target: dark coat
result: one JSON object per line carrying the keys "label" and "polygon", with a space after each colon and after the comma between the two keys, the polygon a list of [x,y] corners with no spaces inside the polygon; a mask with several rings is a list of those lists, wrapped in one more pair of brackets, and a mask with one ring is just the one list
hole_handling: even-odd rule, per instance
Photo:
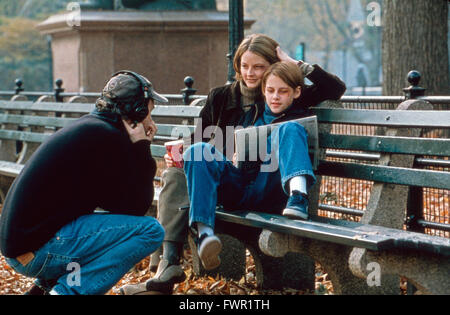
{"label": "dark coat", "polygon": [[[241,106],[241,94],[239,82],[235,82],[232,84],[223,86],[212,89],[209,94],[205,105],[201,112],[200,119],[193,137],[193,142],[209,142],[213,139],[217,149],[226,154],[226,143],[230,141],[234,141],[233,134],[226,134],[226,127],[231,126],[235,127],[241,125],[244,116],[244,112]],[[295,117],[304,117],[310,115],[309,107],[315,106],[326,100],[338,100],[344,93],[346,89],[345,83],[341,81],[338,77],[325,71],[319,65],[314,65],[314,69],[307,77],[313,84],[304,88],[300,97],[296,99],[290,111],[295,112]],[[250,123],[252,126],[260,114],[261,109],[258,105],[253,119]],[[216,126],[215,130],[210,138],[211,132],[205,135],[205,129],[210,126]],[[263,98],[254,101],[258,104],[264,104]],[[216,131],[219,127],[222,133]],[[216,139],[221,135],[222,139]],[[226,155],[230,159],[233,157]]]}
{"label": "dark coat", "polygon": [[4,256],[14,258],[25,253],[39,249],[53,237],[57,231],[67,224],[84,215],[91,214],[98,207],[107,210],[113,214],[143,216],[151,205],[154,193],[153,182],[156,170],[156,163],[150,154],[150,141],[144,140],[132,143],[120,117],[112,114],[96,113],[83,117],[52,135],[46,142],[42,143],[27,163],[8,191],[0,219],[0,250]]}

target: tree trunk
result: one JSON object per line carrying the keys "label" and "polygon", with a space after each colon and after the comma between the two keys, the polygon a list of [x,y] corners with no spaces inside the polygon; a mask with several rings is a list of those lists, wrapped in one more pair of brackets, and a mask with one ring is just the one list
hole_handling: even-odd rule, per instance
{"label": "tree trunk", "polygon": [[422,75],[420,86],[426,88],[426,95],[449,95],[450,91],[448,47],[447,40],[448,24],[447,20],[448,12],[448,0],[384,0],[383,21],[382,60],[383,64],[383,95],[402,95],[402,89],[410,85],[406,80],[407,73],[411,70],[418,70]]}

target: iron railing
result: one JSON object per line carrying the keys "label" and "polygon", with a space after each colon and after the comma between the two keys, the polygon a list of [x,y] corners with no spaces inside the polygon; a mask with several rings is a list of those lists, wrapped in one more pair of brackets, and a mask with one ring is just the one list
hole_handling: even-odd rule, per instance
{"label": "iron railing", "polygon": [[[89,101],[94,101],[101,96],[101,92],[65,92],[63,85],[63,80],[59,79],[55,81],[54,90],[52,91],[41,92],[31,91],[25,91],[22,79],[15,79],[15,89],[12,91],[0,91],[0,99],[11,98],[19,96],[23,96],[33,101],[35,101],[43,97],[48,97],[52,98],[57,102],[64,102],[74,97],[80,97],[85,98]],[[180,94],[164,94],[165,97],[169,99],[169,104],[184,105],[189,105],[193,100],[206,98],[206,95],[194,95],[198,91],[192,87],[195,81],[192,77],[188,76],[184,79],[184,88],[180,90]]]}

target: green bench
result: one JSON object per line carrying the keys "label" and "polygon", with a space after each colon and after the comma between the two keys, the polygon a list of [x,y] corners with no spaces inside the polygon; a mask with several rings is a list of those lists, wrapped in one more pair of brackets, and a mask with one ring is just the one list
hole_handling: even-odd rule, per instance
{"label": "green bench", "polygon": [[[288,285],[295,281],[306,281],[305,287],[310,287],[314,277],[314,261],[318,261],[329,274],[335,293],[348,294],[379,293],[399,293],[399,276],[404,277],[422,291],[428,293],[450,293],[450,239],[405,230],[405,220],[408,227],[439,228],[449,232],[449,224],[427,222],[421,216],[422,207],[417,196],[426,188],[450,190],[449,157],[450,140],[443,138],[421,138],[424,128],[449,129],[450,111],[433,111],[431,105],[423,101],[406,101],[400,105],[400,110],[383,111],[342,109],[339,102],[326,102],[313,110],[319,121],[319,162],[317,172],[319,181],[310,194],[311,221],[293,221],[281,216],[252,212],[229,212],[217,209],[217,227],[221,237],[226,238],[221,267],[214,271],[237,278],[245,274],[245,249],[249,248],[255,260],[258,285],[265,287]],[[3,187],[3,179],[12,179],[17,176],[33,149],[58,129],[63,127],[77,117],[89,113],[93,108],[93,104],[73,103],[47,103],[19,101],[0,101],[1,140],[0,172]],[[354,214],[358,211],[340,207],[331,207],[321,203],[319,191],[321,176],[333,176],[368,180],[374,182],[369,203],[366,210],[359,213],[362,217],[359,222],[333,219],[319,215],[320,209]],[[193,130],[202,106],[161,106],[157,105],[152,115],[158,126],[158,132],[151,146],[153,157],[162,157],[165,153],[164,142],[189,135]],[[379,126],[374,136],[339,134],[333,133],[333,125],[342,123]],[[380,285],[367,285],[371,270],[368,266],[380,266]],[[203,273],[201,265],[193,250],[194,272]],[[443,167],[443,170],[424,169],[419,165],[426,164]],[[18,153],[17,140],[23,145]],[[159,197],[156,189],[155,200]]]}
{"label": "green bench", "polygon": [[[450,128],[450,111],[434,111],[431,104],[418,100],[409,100],[400,104],[397,110],[376,110],[342,109],[339,102],[324,103],[313,110],[319,121],[319,147],[321,152],[317,172],[319,182],[310,193],[310,213],[313,217],[308,221],[293,221],[279,215],[244,211],[230,212],[217,209],[217,221],[225,223],[222,231],[243,242],[245,247],[252,249],[252,255],[261,261],[256,263],[262,286],[265,281],[282,282],[289,278],[296,278],[295,271],[287,275],[274,271],[274,265],[285,265],[284,258],[293,253],[304,255],[319,263],[327,271],[336,294],[399,294],[400,277],[405,278],[423,293],[450,294],[450,239],[406,230],[412,227],[439,229],[448,232],[450,228],[448,223],[429,222],[423,219],[423,189],[450,190],[450,138],[422,138],[424,130],[445,130]],[[373,181],[369,202],[364,212],[341,207],[331,207],[320,203],[320,179],[324,176]],[[335,124],[351,124],[378,126],[374,135],[337,134],[332,130]],[[318,216],[321,209],[362,216],[359,222]],[[296,272],[311,272],[311,266],[300,266]],[[265,267],[266,255],[280,260],[270,260]],[[300,265],[306,260],[304,256],[298,260]],[[378,282],[368,281],[374,276]],[[302,279],[310,281],[311,277]]]}

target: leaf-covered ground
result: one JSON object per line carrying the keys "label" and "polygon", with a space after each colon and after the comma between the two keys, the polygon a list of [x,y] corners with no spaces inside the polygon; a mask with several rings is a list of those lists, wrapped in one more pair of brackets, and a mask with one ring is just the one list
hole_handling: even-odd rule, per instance
{"label": "leaf-covered ground", "polygon": [[[183,261],[183,268],[187,275],[187,279],[183,282],[175,285],[173,294],[177,294],[196,295],[200,294],[215,295],[256,295],[267,294],[284,295],[317,294],[332,294],[333,290],[331,282],[318,264],[316,267],[316,291],[303,291],[287,288],[280,290],[259,290],[256,285],[255,272],[255,266],[252,258],[247,251],[246,276],[238,281],[235,281],[218,277],[215,278],[206,276],[202,277],[196,276],[192,270],[192,264],[190,250],[186,249]],[[140,264],[136,265],[135,269],[124,276],[122,280],[110,291],[110,294],[118,294],[118,288],[123,285],[129,283],[136,283],[144,281],[150,278],[153,274],[148,271],[148,260],[143,260]]]}
{"label": "leaf-covered ground", "polygon": [[[287,288],[278,291],[274,290],[258,290],[256,286],[256,281],[254,272],[255,268],[252,257],[248,254],[247,259],[247,268],[246,277],[239,281],[235,281],[217,277],[198,277],[193,274],[192,269],[190,250],[185,250],[185,256],[183,260],[183,268],[187,275],[187,279],[183,282],[175,285],[173,294],[196,295],[300,295],[323,294],[333,294],[333,288],[327,274],[323,271],[319,265],[316,266],[316,276],[315,291],[303,291]],[[24,293],[33,285],[33,279],[25,277],[15,272],[6,263],[3,256],[0,256],[0,295],[19,295]],[[118,295],[120,287],[127,284],[132,284],[144,282],[153,276],[148,267],[149,263],[148,257],[138,264],[119,281],[108,293],[110,295]]]}

